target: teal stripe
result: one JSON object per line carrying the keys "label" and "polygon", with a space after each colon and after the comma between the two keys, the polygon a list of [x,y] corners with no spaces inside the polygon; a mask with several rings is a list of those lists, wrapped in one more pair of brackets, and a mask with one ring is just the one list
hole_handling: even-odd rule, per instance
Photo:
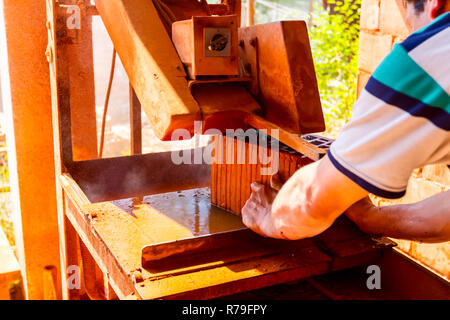
{"label": "teal stripe", "polygon": [[391,52],[374,72],[373,77],[383,84],[393,89],[406,95],[421,101],[425,104],[443,109],[450,114],[450,97],[440,85],[410,57],[406,51],[402,46],[397,44]]}

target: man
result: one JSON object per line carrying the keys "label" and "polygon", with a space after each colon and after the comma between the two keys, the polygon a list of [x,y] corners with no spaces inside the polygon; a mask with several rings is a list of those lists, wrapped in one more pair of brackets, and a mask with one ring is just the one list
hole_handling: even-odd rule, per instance
{"label": "man", "polygon": [[438,163],[450,164],[450,0],[406,0],[408,23],[415,32],[401,44],[397,44],[373,74],[356,104],[353,118],[343,130],[325,158],[299,170],[287,181],[278,194],[273,190],[268,190],[256,183],[252,185],[252,195],[242,210],[243,221],[247,226],[263,236],[291,240],[312,237],[325,231],[343,212],[365,232],[398,238],[430,242],[450,241],[450,191],[444,192],[416,204],[375,207],[368,198],[369,192],[381,197],[394,199],[404,196],[410,175],[415,168]]}

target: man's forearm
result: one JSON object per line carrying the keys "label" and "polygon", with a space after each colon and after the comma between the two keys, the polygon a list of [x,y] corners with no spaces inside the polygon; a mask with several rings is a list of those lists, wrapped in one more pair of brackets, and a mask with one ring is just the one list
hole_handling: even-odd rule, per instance
{"label": "man's forearm", "polygon": [[298,239],[315,236],[330,227],[337,217],[342,214],[345,210],[355,202],[367,195],[366,191],[356,185],[350,180],[335,169],[327,157],[318,162],[310,165],[299,170],[283,187],[273,202],[272,213],[268,219],[272,220],[274,232],[280,237],[290,239]]}
{"label": "man's forearm", "polygon": [[360,202],[349,208],[347,215],[364,231],[368,233],[381,235],[401,239],[413,240],[427,242],[442,242],[450,240],[450,190],[436,195],[418,203],[378,207],[372,205],[368,202]]}

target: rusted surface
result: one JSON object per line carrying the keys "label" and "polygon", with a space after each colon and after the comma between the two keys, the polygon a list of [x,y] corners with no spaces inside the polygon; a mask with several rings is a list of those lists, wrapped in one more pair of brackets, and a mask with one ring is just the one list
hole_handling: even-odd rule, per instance
{"label": "rusted surface", "polygon": [[[47,43],[47,31],[45,27],[46,15],[46,1],[28,2],[7,0],[0,3],[1,24],[0,28],[1,66],[2,88],[5,116],[5,123],[7,127],[7,143],[11,190],[11,198],[14,203],[14,227],[18,260],[22,271],[26,297],[30,299],[43,299],[42,269],[47,265],[59,266],[60,256],[60,248],[58,242],[58,228],[56,202],[52,128],[50,80],[48,65],[45,55]],[[57,293],[60,297],[60,283],[58,279]]]}
{"label": "rusted surface", "polygon": [[[56,176],[60,176],[74,160],[83,160],[97,158],[97,142],[94,96],[91,18],[86,12],[85,2],[72,0],[59,1],[47,0],[47,17],[48,45],[46,54],[50,67],[50,82],[52,97],[53,134],[55,147],[54,151]],[[81,290],[77,288],[67,289],[67,266],[77,266],[79,262],[78,236],[65,215],[63,204],[63,194],[59,178],[56,182],[56,190],[58,213],[59,241],[61,256],[60,273],[62,277],[62,298],[67,299],[77,299]],[[70,37],[71,33],[65,22],[65,15],[61,15],[60,5],[76,5],[80,6],[81,29],[76,32],[76,39]]]}
{"label": "rusted surface", "polygon": [[174,274],[173,276],[166,276],[159,279],[146,279],[137,289],[140,295],[144,297],[161,296],[167,299],[209,299],[235,293],[268,286],[296,279],[305,278],[313,275],[325,273],[328,269],[329,257],[313,246],[307,246],[299,249],[295,254],[280,254],[272,256],[251,258],[240,261],[215,265],[204,265],[194,272]]}
{"label": "rusted surface", "polygon": [[324,131],[325,127],[320,100],[316,77],[306,25],[304,21],[283,21],[243,28],[239,29],[239,38],[242,43],[240,47],[240,58],[253,80],[249,89],[262,105],[264,110],[266,119],[293,133],[301,134]]}
{"label": "rusted surface", "polygon": [[387,290],[393,293],[394,297],[400,297],[403,299],[431,299],[436,300],[441,299],[450,300],[450,282],[415,260],[409,257],[396,248],[392,251],[386,253],[380,264],[381,270],[389,270],[382,279],[382,286],[383,290]]}
{"label": "rusted surface", "polygon": [[[70,77],[70,91],[71,129],[74,160],[84,160],[95,159],[97,156],[97,137],[94,76],[93,61],[92,22],[92,17],[88,15],[82,1],[80,7],[81,19],[81,26],[79,40],[77,43],[60,45],[61,54],[65,64],[69,65],[68,70]],[[78,0],[65,0],[64,2],[68,4],[80,4]],[[62,21],[66,24],[66,20]]]}
{"label": "rusted surface", "polygon": [[[238,65],[238,38],[237,34],[238,24],[238,17],[234,15],[229,16],[213,17],[203,17],[195,16],[188,20],[179,21],[172,24],[172,40],[182,61],[186,68],[191,79],[195,79],[199,76],[226,76],[239,74]],[[214,42],[215,37],[220,37],[219,41]]]}
{"label": "rusted surface", "polygon": [[171,40],[164,27],[152,2],[139,0],[120,0],[116,1],[98,0],[96,5],[101,17],[119,55],[132,85],[151,124],[156,135],[161,138],[170,138],[170,134],[174,128],[192,128],[194,120],[200,120],[200,111],[198,106],[189,91],[183,67]]}
{"label": "rusted surface", "polygon": [[[157,136],[164,140],[170,140],[172,132],[176,129],[181,128],[186,129],[193,134],[195,120],[201,120],[203,116],[205,122],[211,124],[204,127],[211,127],[221,123],[230,124],[231,128],[241,127],[242,121],[235,123],[239,117],[232,112],[238,110],[245,110],[249,112],[260,111],[260,106],[242,86],[234,88],[233,91],[223,89],[219,96],[214,98],[215,104],[211,105],[201,92],[209,90],[208,83],[201,90],[197,84],[191,95],[183,66],[171,40],[165,30],[156,10],[151,1],[122,0],[111,3],[101,0],[96,3],[100,14],[118,53],[138,98]],[[192,19],[199,28],[192,28],[192,34],[198,40],[192,48],[186,51],[189,56],[196,47],[195,62],[190,63],[196,66],[198,74],[238,74],[237,65],[237,16],[210,17],[200,17]],[[230,57],[209,57],[205,61],[204,50],[203,28],[208,26],[219,27],[224,23],[228,25],[232,22],[234,27],[229,29],[232,37]],[[199,3],[195,1],[168,2],[169,6],[179,7],[186,14],[191,12],[184,7],[196,3],[191,9],[196,7]],[[232,1],[228,3],[229,11],[236,11],[240,8]],[[180,41],[185,44],[190,44],[183,36]],[[227,96],[227,105],[220,102]],[[211,110],[215,112],[212,119]],[[210,64],[210,60],[218,62]],[[219,129],[226,127],[222,124]],[[157,42],[152,40],[158,38]]]}
{"label": "rusted surface", "polygon": [[[241,0],[221,0],[220,3],[214,4],[208,4],[206,0],[196,1],[198,0],[152,0],[168,33],[171,34],[172,24],[177,21],[190,19],[194,16],[227,15],[235,15],[239,17],[241,16]],[[238,19],[238,26],[240,25],[240,21]]]}
{"label": "rusted surface", "polygon": [[244,228],[237,230],[199,236],[193,239],[183,239],[145,246],[142,250],[142,259],[144,265],[163,260],[167,258],[174,258],[179,259],[193,254],[204,253],[216,249],[220,249],[234,247],[241,245],[247,242],[255,242],[259,240],[257,235],[249,229]]}
{"label": "rusted surface", "polygon": [[281,300],[285,299],[292,300],[321,300],[325,299],[340,300],[450,300],[450,284],[443,281],[420,265],[394,249],[385,252],[377,262],[382,271],[381,282],[381,290],[371,290],[367,288],[367,265],[330,273],[291,283],[225,297],[226,300]]}
{"label": "rusted surface", "polygon": [[308,142],[298,135],[287,131],[281,127],[262,118],[256,115],[252,114],[246,114],[245,119],[246,123],[257,129],[262,130],[267,130],[267,134],[273,136],[275,132],[276,136],[275,137],[285,144],[314,161],[316,161],[323,157],[326,153],[326,151]]}
{"label": "rusted surface", "polygon": [[130,83],[129,91],[130,89],[130,147],[131,151],[130,153],[134,155],[142,153],[142,127],[141,110],[141,106],[139,101]]}
{"label": "rusted surface", "polygon": [[[202,119],[206,123],[204,128],[215,128],[220,130],[240,128],[245,126],[236,111],[251,113],[260,113],[261,109],[254,97],[244,89],[243,85],[224,86],[216,90],[210,90],[217,84],[199,83],[191,88],[186,79],[185,67],[190,78],[200,80],[200,76],[238,76],[238,15],[211,16],[211,12],[207,3],[190,0],[176,1],[153,1],[121,0],[106,4],[105,0],[98,0],[97,7],[137,95],[158,137],[164,140],[170,140],[174,129],[186,129],[192,134],[194,130],[194,121]],[[290,21],[242,29],[239,34],[243,42],[241,49],[241,61],[252,80],[250,87],[252,93],[263,106],[265,117],[287,131],[297,133],[322,132],[324,125],[311,53],[305,23]],[[229,13],[238,13],[240,6],[234,1],[225,1]],[[173,43],[164,29],[170,24]],[[155,43],[154,38],[160,39]]]}
{"label": "rusted surface", "polygon": [[216,78],[202,78],[194,80],[189,80],[188,83],[190,89],[194,86],[203,84],[216,83],[221,83],[219,84],[226,83],[232,83],[230,82],[236,83],[243,82],[247,82],[251,81],[251,78],[247,77],[220,77]]}
{"label": "rusted surface", "polygon": [[202,111],[203,127],[204,132],[209,129],[216,129],[224,132],[228,129],[246,129],[250,127],[245,121],[245,115],[248,113],[255,113],[260,114],[262,111],[260,106],[246,89],[244,85],[240,83],[205,83],[196,85],[191,88],[192,94],[198,103]]}
{"label": "rusted surface", "polygon": [[[346,245],[362,248],[341,256],[335,256],[327,240],[312,239],[291,242],[287,241],[266,239],[249,234],[250,237],[258,237],[259,241],[242,241],[240,246],[227,246],[225,242],[220,249],[184,255],[176,250],[173,260],[167,257],[159,264],[142,267],[141,247],[179,240],[196,242],[196,237],[244,228],[240,218],[211,206],[208,189],[198,189],[144,197],[142,201],[137,199],[128,199],[92,204],[76,204],[82,197],[76,195],[71,185],[67,183],[67,215],[102,272],[109,275],[111,286],[121,299],[131,294],[143,299],[166,298],[212,298],[262,287],[319,274],[342,268],[356,265],[377,259],[385,247],[373,242],[371,246],[362,246],[357,243],[369,241],[367,237],[362,240],[357,238],[350,242],[355,233],[347,231],[348,237],[329,235],[328,237],[338,244],[349,241]],[[336,231],[340,233],[346,228],[357,228],[348,222],[344,227],[338,225]],[[339,264],[333,263],[336,258],[341,259]],[[333,228],[328,231],[333,234]]]}
{"label": "rusted surface", "polygon": [[210,184],[210,166],[206,164],[194,164],[194,157],[196,152],[203,152],[203,149],[199,151],[189,150],[189,159],[191,164],[184,163],[177,165],[172,160],[173,152],[168,152],[156,153],[121,157],[82,161],[72,163],[68,170],[71,175],[92,203],[93,202],[106,201],[120,198],[146,195],[202,187],[208,187]]}
{"label": "rusted surface", "polygon": [[[118,292],[119,296],[126,290],[124,276],[129,276],[129,282],[133,284],[131,277],[135,270],[141,269],[141,248],[148,244],[178,239],[216,232],[241,228],[243,227],[240,219],[219,209],[211,208],[210,201],[205,189],[196,190],[148,197],[144,197],[142,202],[131,199],[102,203],[82,205],[77,213],[76,207],[72,207],[71,214],[72,220],[78,224],[85,225],[83,241],[93,243],[90,251],[98,252],[96,260],[105,273],[107,268],[110,275],[116,277],[112,283],[115,290],[119,286]],[[92,234],[87,230],[89,222],[93,228]],[[101,242],[97,243],[98,235],[101,235]],[[106,259],[98,262],[97,259]]]}

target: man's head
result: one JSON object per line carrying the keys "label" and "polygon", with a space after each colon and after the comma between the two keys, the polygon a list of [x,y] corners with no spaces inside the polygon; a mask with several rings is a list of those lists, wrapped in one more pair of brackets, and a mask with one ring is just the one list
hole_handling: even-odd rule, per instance
{"label": "man's head", "polygon": [[444,13],[450,11],[450,0],[404,0],[406,8],[406,20],[413,32],[416,31],[430,23],[439,16]]}

